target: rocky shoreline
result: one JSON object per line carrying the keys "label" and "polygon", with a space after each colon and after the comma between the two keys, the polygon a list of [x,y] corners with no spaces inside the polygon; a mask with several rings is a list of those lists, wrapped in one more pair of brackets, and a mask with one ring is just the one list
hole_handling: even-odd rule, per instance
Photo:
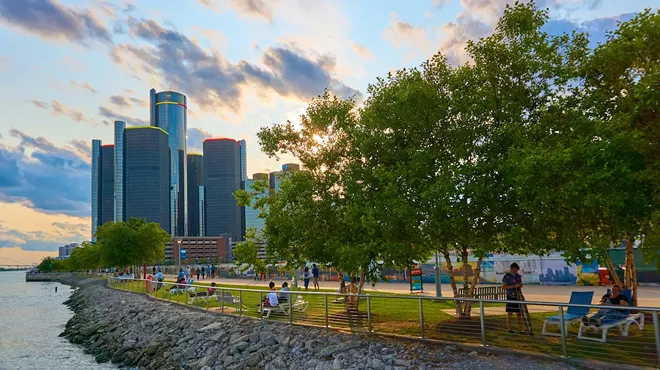
{"label": "rocky shoreline", "polygon": [[226,316],[155,300],[143,295],[105,288],[104,281],[96,279],[77,280],[73,277],[62,283],[79,286],[66,303],[75,313],[61,335],[73,343],[81,345],[100,362],[111,361],[123,368],[152,369],[395,369],[470,369],[478,368],[507,369],[512,367],[542,369],[574,369],[564,362],[544,362],[518,355],[497,355],[463,351],[454,346],[392,341],[373,336],[350,335],[331,332],[327,334],[323,329],[294,326],[284,323]]}

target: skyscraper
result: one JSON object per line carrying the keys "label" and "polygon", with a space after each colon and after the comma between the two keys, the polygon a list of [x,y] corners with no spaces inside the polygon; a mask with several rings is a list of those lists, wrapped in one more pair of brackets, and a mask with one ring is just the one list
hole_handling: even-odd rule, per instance
{"label": "skyscraper", "polygon": [[101,199],[99,226],[104,224],[107,222],[114,222],[114,214],[115,210],[114,199],[114,145],[103,145],[101,148],[101,160],[100,195]]}
{"label": "skyscraper", "polygon": [[[259,193],[255,194],[251,203],[250,206],[245,207],[245,226],[246,230],[252,228],[256,229],[258,234],[265,226],[265,220],[258,217],[260,210],[256,209],[256,211],[253,207],[256,200],[265,196],[268,194],[266,189],[266,191]],[[245,186],[245,190],[251,193],[255,191],[253,186],[255,182],[268,178],[268,174],[255,173],[257,174],[253,174],[253,178],[247,180]]]}
{"label": "skyscraper", "polygon": [[170,184],[170,151],[168,147],[168,134],[160,128],[147,126],[125,128],[124,133],[124,192],[125,196],[124,213],[127,221],[132,217],[145,218],[147,222],[157,222],[165,231],[170,231]]}
{"label": "skyscraper", "polygon": [[227,233],[235,241],[242,240],[242,227],[241,210],[232,194],[241,187],[241,175],[240,144],[235,140],[226,138],[206,139],[203,144],[204,200],[204,226],[205,236],[219,236]]}
{"label": "skyscraper", "polygon": [[169,188],[170,194],[170,220],[171,234],[181,236],[186,235],[188,231],[187,218],[187,151],[186,145],[187,125],[187,100],[185,95],[172,91],[167,91],[156,93],[154,89],[150,89],[150,124],[164,130],[168,135],[168,142],[170,150],[170,184]]}
{"label": "skyscraper", "polygon": [[247,167],[246,140],[243,139],[238,141],[240,148],[241,171],[241,181],[244,182],[248,179],[247,176]]}
{"label": "skyscraper", "polygon": [[123,155],[124,151],[123,136],[126,125],[125,121],[114,121],[114,136],[115,140],[114,163],[114,222],[124,221],[123,204],[124,206],[123,198],[124,194],[123,185],[123,176],[124,172],[123,165],[124,158]]}
{"label": "skyscraper", "polygon": [[278,190],[281,184],[281,180],[286,173],[295,172],[300,170],[300,165],[293,163],[282,164],[282,171],[273,172],[269,174],[269,186],[273,189]]}
{"label": "skyscraper", "polygon": [[95,234],[100,221],[100,212],[101,208],[100,203],[100,190],[101,183],[100,179],[101,171],[101,147],[102,143],[101,140],[95,139],[92,142],[92,152],[91,175],[91,204],[92,212],[91,217],[92,221],[91,228],[92,235],[90,240],[95,241]]}
{"label": "skyscraper", "polygon": [[203,157],[199,154],[187,154],[187,193],[188,197],[187,202],[188,210],[187,214],[188,218],[188,236],[203,236],[200,226],[200,193],[199,188],[203,183]]}

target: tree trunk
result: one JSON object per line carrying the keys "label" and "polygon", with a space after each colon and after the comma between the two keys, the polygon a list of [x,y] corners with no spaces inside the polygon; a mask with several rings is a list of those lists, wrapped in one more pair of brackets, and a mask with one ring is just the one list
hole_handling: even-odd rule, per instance
{"label": "tree trunk", "polygon": [[[445,247],[442,253],[445,259],[450,278],[450,282],[453,292],[455,298],[458,297],[458,291],[456,282],[455,278],[453,274],[453,265],[451,261],[449,252],[447,247],[445,243]],[[456,308],[456,315],[460,317],[460,304],[455,300]]]}
{"label": "tree trunk", "polygon": [[[475,296],[476,288],[479,283],[481,269],[480,268],[483,261],[483,257],[479,257],[477,263],[476,267],[474,271],[474,275],[472,280],[472,284],[470,288],[469,297],[473,297]],[[471,314],[471,302],[467,302],[466,305],[465,316],[469,318]]]}
{"label": "tree trunk", "polygon": [[623,285],[618,275],[610,257],[608,253],[606,252],[605,254],[604,261],[612,282],[612,283],[622,287]]}
{"label": "tree trunk", "polygon": [[365,278],[365,273],[364,269],[360,269],[360,281],[358,285],[358,294],[363,294],[364,291],[363,286],[364,288]]}
{"label": "tree trunk", "polygon": [[[468,272],[468,265],[469,267],[468,258],[468,252],[467,247],[463,247],[461,253],[461,258],[463,278],[463,288],[466,293],[467,297],[471,297],[469,293]],[[463,301],[460,305],[460,313],[459,317],[463,318],[469,316],[467,310],[469,302]]]}

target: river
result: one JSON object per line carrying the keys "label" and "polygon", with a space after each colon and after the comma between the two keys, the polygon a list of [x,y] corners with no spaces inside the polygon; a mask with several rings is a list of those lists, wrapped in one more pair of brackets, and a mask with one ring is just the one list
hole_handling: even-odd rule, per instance
{"label": "river", "polygon": [[74,314],[63,303],[72,293],[71,287],[54,282],[25,282],[25,271],[1,271],[0,276],[0,370],[41,369],[117,369],[112,364],[97,364],[92,356],[84,353],[82,347],[71,344],[65,339],[58,336],[64,329],[66,323]]}

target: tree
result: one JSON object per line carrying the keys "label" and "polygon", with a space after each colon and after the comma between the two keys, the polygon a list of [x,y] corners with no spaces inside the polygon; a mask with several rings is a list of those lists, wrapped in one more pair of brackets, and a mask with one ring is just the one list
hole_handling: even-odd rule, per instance
{"label": "tree", "polygon": [[256,230],[250,227],[246,232],[246,237],[244,241],[238,243],[232,253],[236,264],[243,273],[245,271],[252,267],[256,275],[258,274],[267,272],[267,264],[265,260],[259,257],[259,252],[262,248],[263,242],[258,236]]}
{"label": "tree", "polygon": [[97,230],[96,235],[97,243],[99,247],[102,260],[109,266],[123,267],[153,263],[164,260],[164,245],[171,239],[168,233],[164,230],[156,223],[148,223],[143,219],[132,218],[127,222],[109,222],[101,226]]}

